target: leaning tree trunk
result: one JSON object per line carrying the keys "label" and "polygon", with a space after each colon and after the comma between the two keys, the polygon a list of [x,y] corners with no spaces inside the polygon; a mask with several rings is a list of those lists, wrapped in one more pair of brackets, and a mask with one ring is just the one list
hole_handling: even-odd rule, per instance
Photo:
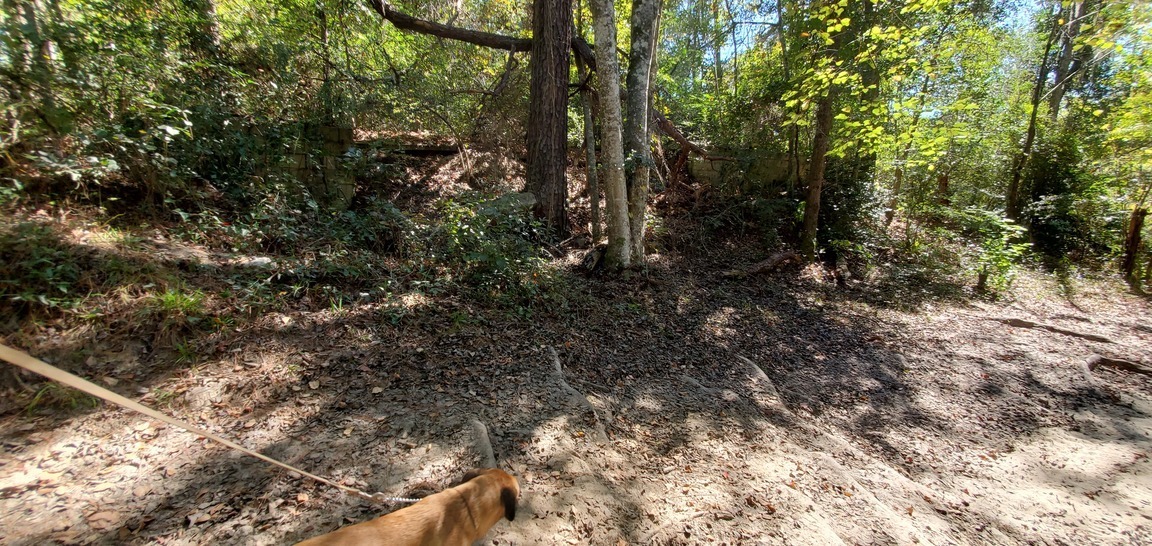
{"label": "leaning tree trunk", "polygon": [[829,146],[832,121],[833,90],[829,90],[827,95],[821,98],[817,104],[815,131],[812,154],[809,169],[808,192],[805,206],[803,222],[803,230],[801,242],[801,252],[807,260],[811,261],[815,259],[816,249],[816,240],[821,194],[826,166],[826,157]]}
{"label": "leaning tree trunk", "polygon": [[1057,121],[1062,100],[1072,78],[1079,72],[1083,65],[1081,60],[1084,49],[1076,47],[1077,38],[1084,20],[1089,12],[1094,8],[1092,0],[1074,2],[1067,8],[1063,31],[1060,38],[1060,50],[1056,59],[1054,71],[1054,85],[1049,94],[1049,116],[1052,121]]}
{"label": "leaning tree trunk", "polygon": [[537,215],[544,217],[560,238],[566,236],[568,231],[566,208],[567,195],[566,166],[566,138],[568,97],[567,90],[572,22],[571,0],[533,0],[533,35],[531,51],[531,75],[527,141],[528,169],[527,190],[536,197]]}
{"label": "leaning tree trunk", "polygon": [[611,270],[618,270],[632,265],[627,192],[624,169],[620,96],[619,65],[616,52],[617,44],[614,4],[612,0],[591,0],[589,4],[593,14],[596,49],[595,53],[598,71],[599,97],[602,117],[601,124],[602,173],[604,178],[607,215],[608,244],[605,256],[605,266]]}
{"label": "leaning tree trunk", "polygon": [[632,266],[644,263],[644,235],[646,208],[649,189],[650,170],[654,163],[650,152],[649,113],[649,91],[656,39],[656,22],[659,14],[660,0],[634,0],[631,21],[631,45],[627,78],[627,116],[624,129],[625,152],[635,166],[627,181],[630,238]]}
{"label": "leaning tree trunk", "polygon": [[1021,150],[1013,164],[1012,177],[1006,195],[1006,215],[1010,220],[1018,221],[1022,207],[1020,200],[1020,184],[1024,167],[1030,157],[1037,130],[1037,121],[1039,106],[1043,89],[1049,72],[1048,61],[1055,37],[1055,20],[1054,27],[1047,40],[1032,92],[1031,103],[1031,112],[1024,142]]}

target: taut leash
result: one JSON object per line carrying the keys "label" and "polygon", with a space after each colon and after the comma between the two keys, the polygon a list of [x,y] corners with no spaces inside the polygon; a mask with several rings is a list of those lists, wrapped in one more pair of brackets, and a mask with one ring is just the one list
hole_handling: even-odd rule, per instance
{"label": "taut leash", "polygon": [[64,371],[22,352],[0,344],[0,358],[22,368],[104,400],[150,417],[219,443],[268,463],[302,475],[319,482],[368,500],[385,503],[415,503],[420,499],[386,496],[382,493],[368,493],[356,488],[339,484],[332,480],[313,474],[246,448],[239,444],[188,423],[164,414],[70,373]]}

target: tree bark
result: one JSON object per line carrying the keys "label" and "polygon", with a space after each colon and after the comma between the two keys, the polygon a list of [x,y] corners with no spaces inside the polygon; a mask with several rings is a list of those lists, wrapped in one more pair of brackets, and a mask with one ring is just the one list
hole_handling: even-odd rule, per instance
{"label": "tree bark", "polygon": [[1141,238],[1144,221],[1148,213],[1146,208],[1136,207],[1131,214],[1127,231],[1124,248],[1125,252],[1121,266],[1121,270],[1127,280],[1131,281],[1135,279],[1135,273],[1137,256],[1141,243]]}
{"label": "tree bark", "polygon": [[[396,10],[389,4],[380,0],[368,0],[374,10],[383,18],[402,30],[462,41],[476,45],[515,52],[531,51],[531,39],[517,38],[492,33],[470,30],[420,19]],[[592,71],[597,70],[594,54],[588,43],[573,33],[571,41],[572,50],[586,62]]]}
{"label": "tree bark", "polygon": [[624,167],[620,98],[619,67],[617,57],[617,42],[614,4],[612,0],[589,0],[593,15],[598,71],[599,96],[602,118],[601,122],[602,172],[604,176],[607,217],[608,244],[605,257],[605,266],[610,270],[619,270],[631,265],[631,248],[628,215],[628,203]]}
{"label": "tree bark", "polygon": [[464,29],[423,20],[416,18],[394,9],[391,5],[379,0],[369,0],[375,11],[399,29],[461,41],[487,47],[512,51],[530,51],[532,40],[528,39],[514,38],[497,34]]}
{"label": "tree bark", "polygon": [[644,231],[650,172],[653,163],[650,148],[649,118],[649,95],[656,40],[656,22],[659,12],[660,0],[634,0],[631,21],[631,41],[627,79],[627,115],[624,128],[625,153],[633,167],[627,179],[630,238],[632,265],[642,264],[644,260]]}
{"label": "tree bark", "polygon": [[572,18],[571,0],[533,0],[533,35],[531,53],[531,76],[527,136],[528,176],[526,190],[534,194],[537,200],[536,214],[544,218],[557,235],[564,239],[568,232],[566,204],[567,200],[567,125],[569,53],[573,23]]}
{"label": "tree bark", "polygon": [[[586,156],[586,163],[587,193],[589,198],[591,213],[591,233],[593,245],[599,244],[602,235],[600,201],[600,188],[597,170],[597,157],[595,145],[595,122],[592,110],[593,93],[586,85],[582,85],[581,90],[582,105],[584,122],[584,132]],[[581,82],[587,82],[589,75],[581,58],[577,55],[576,62]]]}
{"label": "tree bark", "polygon": [[1062,99],[1072,78],[1079,72],[1082,63],[1077,61],[1078,53],[1075,49],[1075,42],[1079,34],[1084,18],[1093,8],[1093,0],[1085,0],[1072,3],[1066,11],[1066,20],[1060,38],[1060,51],[1057,57],[1054,73],[1054,86],[1049,95],[1049,116],[1052,121],[1057,120]]}
{"label": "tree bark", "polygon": [[815,259],[816,251],[816,240],[821,194],[826,166],[826,158],[829,145],[833,113],[832,108],[834,90],[829,90],[828,94],[820,99],[817,105],[815,131],[812,154],[809,167],[808,188],[803,220],[803,229],[801,243],[801,253],[807,260],[811,261]]}

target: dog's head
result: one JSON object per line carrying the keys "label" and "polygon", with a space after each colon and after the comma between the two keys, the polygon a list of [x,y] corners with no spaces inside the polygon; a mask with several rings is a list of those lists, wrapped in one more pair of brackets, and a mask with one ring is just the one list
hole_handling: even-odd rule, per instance
{"label": "dog's head", "polygon": [[500,498],[504,508],[506,518],[510,521],[514,519],[520,494],[519,484],[515,477],[502,470],[494,468],[487,469],[475,469],[469,472],[460,480],[459,484],[463,484],[475,479],[480,478],[490,481],[492,485],[500,487]]}

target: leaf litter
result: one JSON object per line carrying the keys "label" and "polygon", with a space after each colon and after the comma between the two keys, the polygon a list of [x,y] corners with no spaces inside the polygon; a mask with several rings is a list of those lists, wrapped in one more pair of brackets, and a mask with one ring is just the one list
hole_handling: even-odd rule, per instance
{"label": "leaf litter", "polygon": [[[466,311],[479,320],[459,322],[460,302],[433,302],[393,323],[375,303],[270,317],[218,343],[196,368],[145,386],[121,379],[119,389],[147,388],[152,404],[166,391],[164,410],[300,467],[361,489],[414,497],[437,491],[486,458],[483,447],[520,478],[525,494],[516,521],[495,526],[486,544],[1131,544],[1152,542],[1152,440],[1152,382],[1144,376],[1101,368],[1086,382],[1079,363],[1096,353],[1135,361],[1152,362],[1147,302],[1106,287],[1082,292],[1073,305],[1035,277],[1014,300],[1000,303],[926,301],[911,311],[866,303],[859,293],[784,274],[725,283],[700,276],[723,266],[656,259],[649,274],[656,283],[591,280],[567,312],[526,319],[474,306]],[[371,505],[133,413],[105,406],[92,410],[42,415],[12,413],[0,420],[0,522],[4,544],[285,544],[399,508]],[[1006,316],[1090,334],[1078,337],[1004,323]]]}

